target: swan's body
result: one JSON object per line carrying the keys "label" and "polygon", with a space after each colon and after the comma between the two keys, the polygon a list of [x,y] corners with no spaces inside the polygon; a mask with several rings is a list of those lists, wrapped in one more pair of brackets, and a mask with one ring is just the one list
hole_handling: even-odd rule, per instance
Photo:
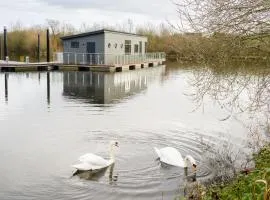
{"label": "swan's body", "polygon": [[161,162],[171,165],[175,166],[182,167],[186,168],[187,166],[187,161],[188,161],[192,164],[193,168],[196,168],[196,162],[194,158],[192,156],[188,155],[187,155],[184,160],[180,152],[176,149],[172,147],[167,147],[159,149],[157,149],[156,147],[154,148],[157,154],[160,159]]}
{"label": "swan's body", "polygon": [[97,155],[90,153],[88,153],[79,157],[79,163],[71,166],[75,168],[78,170],[83,171],[95,170],[99,170],[107,167],[111,165],[115,162],[114,151],[114,147],[117,146],[118,146],[118,142],[110,142],[110,158],[111,159],[107,160]]}
{"label": "swan's body", "polygon": [[86,171],[87,170],[96,170],[108,167],[109,166],[114,163],[114,160],[111,159],[107,160],[101,157],[91,153],[89,153],[82,156],[80,156],[78,160],[81,162],[72,166],[78,170]]}

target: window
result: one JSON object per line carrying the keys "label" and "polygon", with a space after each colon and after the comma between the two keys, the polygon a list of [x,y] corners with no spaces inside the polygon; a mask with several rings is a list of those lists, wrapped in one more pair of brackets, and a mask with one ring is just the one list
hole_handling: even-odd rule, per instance
{"label": "window", "polygon": [[71,48],[79,48],[79,43],[80,42],[75,41],[71,42]]}
{"label": "window", "polygon": [[117,48],[117,43],[114,44],[115,48]]}
{"label": "window", "polygon": [[138,53],[139,51],[139,46],[140,45],[136,44],[134,46],[134,53]]}
{"label": "window", "polygon": [[112,47],[111,46],[111,43],[108,43],[108,48]]}
{"label": "window", "polygon": [[139,44],[139,52],[141,55],[142,51],[142,41],[140,41]]}
{"label": "window", "polygon": [[125,54],[131,54],[131,40],[125,40]]}
{"label": "window", "polygon": [[147,51],[147,42],[145,42],[145,54]]}

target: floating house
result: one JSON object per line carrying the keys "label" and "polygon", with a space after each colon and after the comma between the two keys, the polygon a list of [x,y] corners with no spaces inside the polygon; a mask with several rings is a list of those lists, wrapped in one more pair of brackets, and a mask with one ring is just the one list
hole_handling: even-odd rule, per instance
{"label": "floating house", "polygon": [[149,65],[154,65],[156,61],[158,66],[163,61],[165,61],[165,53],[147,53],[146,50],[148,40],[145,36],[136,34],[117,31],[103,29],[101,30],[95,31],[62,37],[63,45],[63,64],[70,65],[80,65],[95,66],[101,68],[102,66],[107,68],[109,67],[113,67],[117,70],[122,71],[122,68],[134,69],[138,67],[142,68]]}
{"label": "floating house", "polygon": [[[89,32],[70,36],[62,37],[64,53],[64,60],[66,64],[68,61],[68,55],[69,55],[69,62],[75,64],[76,60],[76,64],[84,63],[97,64],[105,64],[114,63],[114,55],[141,55],[146,53],[147,39],[145,36],[129,33],[122,32],[103,29],[98,31]],[[74,53],[77,53],[77,59],[75,60]],[[69,53],[73,53],[74,54],[68,54]]]}

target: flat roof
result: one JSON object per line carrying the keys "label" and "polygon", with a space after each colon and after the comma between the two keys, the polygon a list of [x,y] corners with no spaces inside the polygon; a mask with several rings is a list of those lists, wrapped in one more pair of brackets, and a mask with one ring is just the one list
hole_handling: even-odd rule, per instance
{"label": "flat roof", "polygon": [[107,29],[104,29],[100,30],[88,32],[72,35],[66,36],[61,37],[62,40],[66,40],[75,38],[84,37],[88,36],[95,35],[103,34],[107,32],[112,33],[116,33],[120,34],[129,35],[141,37],[146,37],[146,36],[138,34],[130,33],[126,32],[116,31]]}

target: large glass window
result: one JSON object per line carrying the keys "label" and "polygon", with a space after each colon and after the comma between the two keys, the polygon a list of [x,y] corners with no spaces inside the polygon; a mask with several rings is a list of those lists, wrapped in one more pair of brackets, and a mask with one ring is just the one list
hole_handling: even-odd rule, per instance
{"label": "large glass window", "polygon": [[140,40],[139,45],[139,52],[141,55],[142,51],[142,42]]}
{"label": "large glass window", "polygon": [[131,40],[125,40],[125,54],[131,54]]}
{"label": "large glass window", "polygon": [[79,48],[79,43],[80,42],[75,41],[71,42],[71,48]]}
{"label": "large glass window", "polygon": [[148,45],[146,41],[145,43],[145,54],[147,51],[147,45]]}
{"label": "large glass window", "polygon": [[139,46],[140,45],[136,44],[134,46],[134,53],[138,53],[139,51]]}

